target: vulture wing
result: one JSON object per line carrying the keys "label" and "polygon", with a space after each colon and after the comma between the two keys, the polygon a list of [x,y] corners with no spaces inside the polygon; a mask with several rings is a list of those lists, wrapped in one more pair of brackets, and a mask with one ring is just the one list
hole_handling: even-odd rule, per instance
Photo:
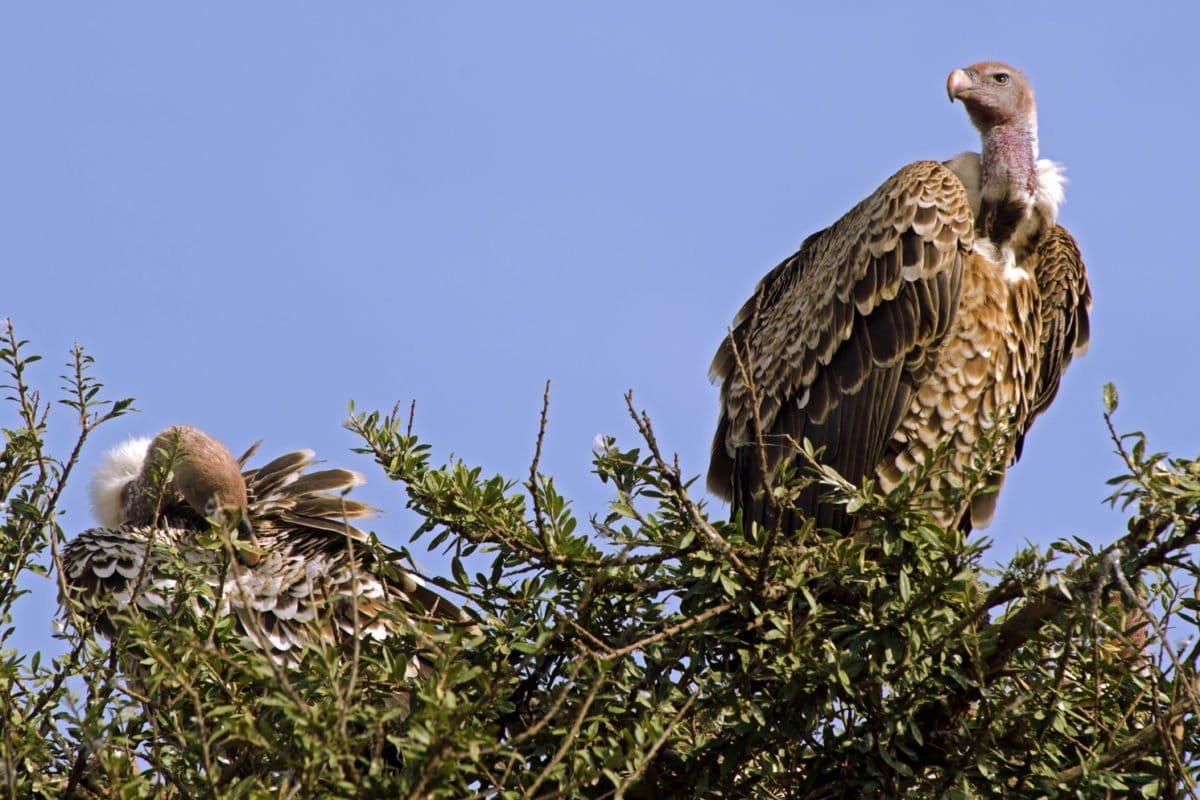
{"label": "vulture wing", "polygon": [[[798,252],[769,272],[737,315],[710,368],[710,378],[721,383],[721,409],[708,476],[708,487],[743,513],[743,524],[773,525],[778,517],[763,489],[804,438],[823,451],[822,460],[855,482],[872,473],[909,405],[913,392],[937,360],[939,347],[955,316],[965,259],[972,249],[974,219],[964,185],[948,167],[936,162],[920,161],[903,168],[832,226],[808,238]],[[844,513],[834,507],[818,506],[819,490],[811,487],[796,504],[824,527],[840,528]],[[782,528],[791,531],[798,523],[785,511]]]}
{"label": "vulture wing", "polygon": [[[1055,398],[1063,375],[1073,357],[1085,354],[1090,338],[1089,316],[1092,298],[1081,253],[1075,240],[1061,225],[1056,225],[1047,235],[1043,237],[1033,255],[1032,273],[1035,277],[1041,300],[1040,367],[1037,385],[1026,430],[1036,416],[1043,412]],[[1025,431],[1017,441],[1016,457],[1020,457]]]}
{"label": "vulture wing", "polygon": [[[262,563],[244,569],[239,588],[245,599],[236,610],[245,630],[265,638],[277,653],[302,644],[311,634],[314,620],[329,642],[352,634],[385,638],[404,617],[458,623],[468,619],[459,608],[425,586],[423,581],[396,562],[389,564],[396,552],[384,546],[371,547],[365,534],[347,521],[372,516],[376,509],[344,496],[345,492],[365,481],[360,474],[343,468],[304,472],[317,463],[311,450],[288,454],[259,469],[244,472],[250,498],[251,523],[266,551]],[[225,592],[237,604],[237,589]]]}

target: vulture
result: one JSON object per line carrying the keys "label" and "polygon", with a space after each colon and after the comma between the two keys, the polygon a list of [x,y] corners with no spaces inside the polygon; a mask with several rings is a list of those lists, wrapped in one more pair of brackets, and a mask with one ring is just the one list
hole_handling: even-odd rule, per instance
{"label": "vulture", "polygon": [[1088,345],[1091,295],[1079,247],[1057,218],[1064,195],[1063,169],[1053,161],[1039,159],[1036,111],[1031,84],[1020,70],[996,61],[954,70],[946,81],[950,101],[961,100],[982,141],[981,152],[965,152],[945,162],[919,161],[902,168],[832,225],[806,238],[798,250],[763,277],[734,320],[711,363],[710,378],[720,384],[720,411],[707,479],[710,491],[729,502],[748,530],[753,524],[793,531],[806,519],[847,534],[852,531],[845,508],[821,502],[823,489],[809,485],[781,509],[770,491],[783,472],[806,466],[797,451],[807,439],[825,463],[853,482],[871,479],[879,491],[889,492],[917,465],[931,462],[932,490],[962,485],[985,435],[1001,449],[989,491],[978,492],[952,507],[933,508],[938,523],[968,530],[985,526],[993,515],[1004,469],[1019,457],[1028,426],[1053,400],[1066,366]]}
{"label": "vulture", "polygon": [[[110,636],[116,631],[106,609],[132,605],[151,615],[169,609],[177,597],[177,579],[160,568],[172,552],[197,568],[211,588],[217,613],[234,615],[237,629],[251,645],[267,652],[278,664],[295,665],[308,644],[333,644],[354,636],[382,640],[409,620],[439,624],[467,622],[466,614],[425,586],[422,580],[394,563],[382,570],[377,554],[387,558],[387,548],[372,549],[365,535],[349,521],[368,517],[376,510],[343,494],[363,481],[361,474],[343,469],[308,471],[316,462],[310,449],[285,454],[258,468],[244,469],[257,444],[238,460],[215,438],[193,427],[178,424],[150,439],[133,439],[106,454],[92,481],[92,498],[101,526],[81,532],[64,548],[63,565],[68,592],[95,615],[99,631]],[[202,546],[199,539],[210,531],[210,519],[226,526],[238,541],[233,553]]]}

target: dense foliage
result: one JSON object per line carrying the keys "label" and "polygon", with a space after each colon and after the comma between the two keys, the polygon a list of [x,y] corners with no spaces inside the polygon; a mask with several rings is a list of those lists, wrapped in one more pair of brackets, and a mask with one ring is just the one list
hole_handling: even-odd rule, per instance
{"label": "dense foliage", "polygon": [[[1192,547],[1200,530],[1200,463],[1149,453],[1141,435],[1113,436],[1127,472],[1114,480],[1113,501],[1130,512],[1127,534],[1103,545],[1074,539],[1020,552],[1000,572],[983,569],[984,541],[933,524],[924,473],[884,498],[817,469],[779,490],[779,503],[807,480],[823,479],[858,516],[858,531],[849,537],[809,528],[791,539],[709,518],[678,466],[665,456],[646,416],[629,407],[641,441],[628,449],[609,439],[595,454],[595,473],[614,493],[610,509],[583,525],[535,460],[522,480],[486,475],[464,462],[440,464],[400,415],[352,414],[349,424],[388,477],[402,483],[423,523],[415,539],[453,553],[453,574],[439,585],[471,612],[477,623],[310,651],[296,668],[281,667],[243,642],[201,602],[177,602],[168,616],[113,610],[122,633],[109,643],[77,604],[61,611],[64,654],[51,660],[11,650],[12,604],[29,580],[60,580],[59,499],[91,430],[129,409],[129,401],[104,402],[83,352],[73,352],[62,400],[79,429],[74,450],[62,456],[46,451],[51,406],[29,384],[22,346],[10,326],[0,350],[8,375],[0,485],[0,649],[0,751],[0,796],[12,798],[621,797],[1194,797],[1198,732],[1195,569]],[[203,596],[206,584],[182,558],[176,566],[179,598]],[[424,666],[418,679],[405,676],[414,654]]]}

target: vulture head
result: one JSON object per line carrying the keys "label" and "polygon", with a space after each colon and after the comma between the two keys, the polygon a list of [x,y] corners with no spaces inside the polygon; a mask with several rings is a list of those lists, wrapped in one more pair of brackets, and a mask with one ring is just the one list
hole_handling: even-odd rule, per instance
{"label": "vulture head", "polygon": [[981,62],[966,68],[954,70],[947,79],[947,92],[952,103],[956,99],[962,101],[975,127],[984,135],[997,126],[1034,124],[1036,109],[1032,88],[1028,80],[1020,70],[1001,62]]}
{"label": "vulture head", "polygon": [[1002,62],[988,61],[952,71],[947,80],[947,92],[952,103],[955,99],[962,100],[972,122],[981,134],[982,150],[979,159],[979,191],[983,203],[977,207],[976,227],[981,236],[1002,247],[1017,246],[1029,237],[1027,223],[1036,204],[1041,219],[1053,225],[1062,199],[1062,171],[1048,161],[1043,167],[1038,163],[1038,141],[1036,109],[1032,87],[1022,71]]}
{"label": "vulture head", "polygon": [[251,533],[247,517],[248,501],[246,485],[238,463],[222,443],[204,432],[190,426],[178,425],[164,430],[152,439],[134,439],[108,452],[92,483],[93,504],[102,523],[112,528],[124,524],[146,525],[154,521],[156,516],[182,504],[201,517],[215,517],[240,510],[239,532],[248,537]]}

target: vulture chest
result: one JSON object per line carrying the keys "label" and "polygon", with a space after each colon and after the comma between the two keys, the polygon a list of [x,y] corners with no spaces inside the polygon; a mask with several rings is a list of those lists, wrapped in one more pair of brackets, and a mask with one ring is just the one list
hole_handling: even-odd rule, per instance
{"label": "vulture chest", "polygon": [[[1003,480],[1003,470],[1013,459],[1016,432],[1025,428],[1036,388],[1041,320],[1037,305],[1039,298],[1035,281],[1023,269],[1005,268],[976,250],[964,264],[960,297],[954,320],[940,349],[932,374],[915,390],[907,413],[892,438],[876,471],[882,491],[892,491],[906,471],[925,461],[928,454],[943,441],[949,447],[941,464],[947,471],[933,478],[931,489],[938,490],[947,484],[960,487],[976,459],[975,449],[981,436],[994,435],[997,448],[994,466],[1001,470],[990,479],[998,489]],[[995,491],[976,494],[970,502],[971,527],[985,526],[994,512],[997,495]],[[941,524],[956,525],[965,508],[939,508],[937,516]]]}

